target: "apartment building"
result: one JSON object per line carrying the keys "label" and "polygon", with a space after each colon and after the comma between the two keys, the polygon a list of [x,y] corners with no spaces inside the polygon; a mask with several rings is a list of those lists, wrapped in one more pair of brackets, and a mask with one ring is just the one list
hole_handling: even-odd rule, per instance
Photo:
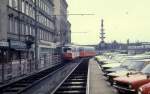
{"label": "apartment building", "polygon": [[56,46],[56,42],[55,36],[57,36],[57,33],[55,32],[56,26],[55,28],[55,23],[56,17],[53,15],[54,11],[54,5],[52,0],[0,0],[0,52],[0,82],[4,80],[8,80],[34,71],[37,69],[41,69],[55,65],[56,62],[55,62],[53,57]]}

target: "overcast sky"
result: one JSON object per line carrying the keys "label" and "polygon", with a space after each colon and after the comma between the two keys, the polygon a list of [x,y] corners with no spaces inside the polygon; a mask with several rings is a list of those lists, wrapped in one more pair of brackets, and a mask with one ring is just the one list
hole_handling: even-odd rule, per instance
{"label": "overcast sky", "polygon": [[72,26],[71,28],[72,32],[72,41],[73,43],[82,44],[95,44],[99,43],[100,20],[103,18],[104,20],[104,26],[106,34],[106,42],[110,42],[114,40],[116,40],[119,42],[126,42],[127,39],[130,39],[130,41],[138,41],[136,40],[143,41],[150,41],[150,0],[67,0],[68,2],[69,7],[68,8],[68,12],[71,14],[96,14],[94,15],[87,15],[83,16],[79,15],[77,16],[75,15],[69,16],[69,21],[71,22]]}

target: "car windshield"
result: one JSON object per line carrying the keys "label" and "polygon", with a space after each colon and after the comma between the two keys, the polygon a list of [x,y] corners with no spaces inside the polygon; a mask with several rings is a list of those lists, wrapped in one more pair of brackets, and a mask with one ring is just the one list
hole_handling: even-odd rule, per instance
{"label": "car windshield", "polygon": [[64,52],[70,51],[72,49],[70,48],[64,48]]}
{"label": "car windshield", "polygon": [[145,74],[148,73],[150,73],[150,64],[148,64],[144,69],[143,68],[141,72]]}
{"label": "car windshield", "polygon": [[130,70],[140,71],[144,66],[144,62],[134,62],[136,61],[132,62],[131,63],[128,68]]}

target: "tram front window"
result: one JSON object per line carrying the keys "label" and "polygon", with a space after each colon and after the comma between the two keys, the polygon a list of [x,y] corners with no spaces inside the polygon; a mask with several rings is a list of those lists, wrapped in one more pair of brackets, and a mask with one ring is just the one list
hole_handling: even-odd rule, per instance
{"label": "tram front window", "polygon": [[70,52],[71,50],[71,48],[64,48],[64,52]]}

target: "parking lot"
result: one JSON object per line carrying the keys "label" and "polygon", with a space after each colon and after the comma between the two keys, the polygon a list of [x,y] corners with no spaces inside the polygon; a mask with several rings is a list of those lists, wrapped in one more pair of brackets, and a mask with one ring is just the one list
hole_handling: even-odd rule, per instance
{"label": "parking lot", "polygon": [[[110,54],[100,55],[90,61],[90,87],[90,94],[138,94],[150,94],[148,93],[143,93],[145,92],[149,92],[150,74],[150,55],[148,54],[143,53],[143,54],[130,55],[126,54],[116,54],[112,53]],[[147,90],[143,91],[144,89],[142,88],[147,88]]]}

